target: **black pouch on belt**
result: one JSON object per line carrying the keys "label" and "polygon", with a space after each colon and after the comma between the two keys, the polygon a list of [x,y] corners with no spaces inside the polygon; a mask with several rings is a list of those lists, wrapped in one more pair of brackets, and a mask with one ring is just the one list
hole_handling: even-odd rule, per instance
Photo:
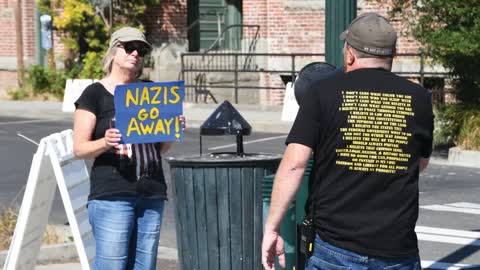
{"label": "black pouch on belt", "polygon": [[310,219],[306,219],[299,225],[300,227],[300,244],[299,248],[300,252],[306,257],[304,258],[308,260],[313,253],[313,248],[315,236],[315,231],[312,220]]}

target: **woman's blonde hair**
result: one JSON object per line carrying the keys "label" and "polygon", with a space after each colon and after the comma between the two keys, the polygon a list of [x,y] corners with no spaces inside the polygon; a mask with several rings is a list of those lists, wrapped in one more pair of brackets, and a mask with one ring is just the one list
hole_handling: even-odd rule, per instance
{"label": "woman's blonde hair", "polygon": [[[106,76],[110,75],[110,74],[112,70],[113,62],[117,49],[118,40],[109,47],[104,56],[102,62],[103,66],[103,70]],[[139,78],[142,74],[143,72],[144,62],[142,58],[141,66],[135,75],[135,78]]]}

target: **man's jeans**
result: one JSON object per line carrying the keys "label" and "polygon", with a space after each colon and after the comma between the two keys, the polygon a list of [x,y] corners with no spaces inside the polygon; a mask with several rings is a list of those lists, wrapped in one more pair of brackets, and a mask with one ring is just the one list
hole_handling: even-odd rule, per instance
{"label": "man's jeans", "polygon": [[374,269],[397,270],[421,270],[420,257],[416,256],[405,258],[393,259],[365,256],[343,249],[337,247],[323,241],[316,235],[313,254],[307,262],[306,266],[306,270],[367,270]]}
{"label": "man's jeans", "polygon": [[88,202],[88,211],[90,224],[91,224],[96,243],[96,256],[94,266],[94,270],[122,270],[126,269],[147,270],[152,270],[156,269],[156,260],[162,220],[162,216],[164,208],[164,199],[145,199],[133,197],[116,197],[112,198],[99,200],[92,200]]}

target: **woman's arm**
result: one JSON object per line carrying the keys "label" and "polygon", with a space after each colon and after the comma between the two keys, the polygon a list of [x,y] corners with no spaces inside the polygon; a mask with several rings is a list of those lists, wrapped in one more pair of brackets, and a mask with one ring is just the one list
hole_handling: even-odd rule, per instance
{"label": "woman's arm", "polygon": [[74,113],[74,142],[73,149],[76,157],[82,159],[93,159],[109,149],[109,148],[117,146],[121,136],[119,133],[118,129],[106,129],[105,137],[92,141],[92,136],[96,123],[96,116],[92,112],[82,109],[77,109]]}
{"label": "woman's arm", "polygon": [[169,151],[169,150],[173,144],[173,142],[161,142],[159,148],[160,154],[162,155]]}

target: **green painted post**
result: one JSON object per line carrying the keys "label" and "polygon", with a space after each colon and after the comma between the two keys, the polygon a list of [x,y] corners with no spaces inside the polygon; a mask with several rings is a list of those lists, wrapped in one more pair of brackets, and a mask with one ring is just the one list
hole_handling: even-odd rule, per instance
{"label": "green painted post", "polygon": [[334,65],[338,67],[343,66],[343,41],[339,40],[339,35],[348,27],[350,23],[356,16],[357,4],[357,0],[326,0],[326,13],[325,11],[326,21],[325,58],[327,63]]}

